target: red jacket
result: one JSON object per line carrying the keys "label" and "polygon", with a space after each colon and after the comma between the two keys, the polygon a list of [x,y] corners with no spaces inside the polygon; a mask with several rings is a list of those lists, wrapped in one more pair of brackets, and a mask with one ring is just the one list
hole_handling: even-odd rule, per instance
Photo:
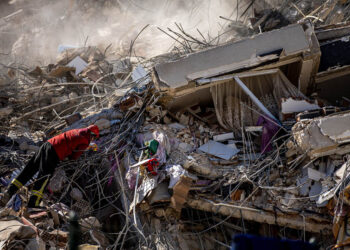
{"label": "red jacket", "polygon": [[67,157],[74,160],[80,157],[80,156],[89,145],[90,144],[91,136],[90,130],[87,127],[82,129],[73,129],[58,135],[48,140],[48,141],[54,148],[60,160],[62,160]]}

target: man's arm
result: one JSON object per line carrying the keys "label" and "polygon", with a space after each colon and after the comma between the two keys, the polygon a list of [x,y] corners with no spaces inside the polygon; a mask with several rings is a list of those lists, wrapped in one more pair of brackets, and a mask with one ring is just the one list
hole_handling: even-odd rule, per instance
{"label": "man's arm", "polygon": [[89,144],[82,144],[78,145],[71,155],[70,155],[67,157],[71,160],[75,160],[79,158],[83,152],[87,149],[88,145]]}

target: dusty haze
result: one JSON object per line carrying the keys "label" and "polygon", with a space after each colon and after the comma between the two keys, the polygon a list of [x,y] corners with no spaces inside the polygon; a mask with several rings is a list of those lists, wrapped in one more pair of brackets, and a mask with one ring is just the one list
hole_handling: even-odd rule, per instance
{"label": "dusty haze", "polygon": [[[221,0],[214,1],[208,0],[190,0],[186,1],[178,0],[167,1],[163,0],[93,1],[65,0],[61,1],[47,0],[23,0],[14,1],[2,8],[2,16],[22,8],[24,11],[15,18],[17,23],[15,27],[8,28],[4,34],[12,38],[2,36],[0,52],[12,52],[12,60],[35,65],[43,65],[54,61],[57,55],[57,49],[60,44],[79,46],[90,45],[96,45],[103,49],[112,44],[108,51],[109,55],[122,56],[127,53],[131,42],[145,25],[150,25],[137,39],[134,47],[136,56],[149,57],[170,51],[174,44],[174,40],[161,32],[156,28],[159,27],[165,30],[169,27],[176,30],[175,22],[181,24],[188,33],[200,37],[196,29],[200,30],[205,37],[214,37],[223,32],[229,23],[218,16],[224,16],[236,20],[237,1]],[[240,0],[239,9],[244,9],[248,4]],[[227,36],[222,38],[221,42],[232,37]],[[5,7],[10,8],[6,14]]]}

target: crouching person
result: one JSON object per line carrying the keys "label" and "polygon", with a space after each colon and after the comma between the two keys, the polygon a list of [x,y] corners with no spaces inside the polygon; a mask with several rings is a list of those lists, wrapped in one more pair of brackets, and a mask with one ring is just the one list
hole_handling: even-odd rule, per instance
{"label": "crouching person", "polygon": [[92,125],[86,128],[69,130],[50,139],[41,146],[37,153],[36,152],[16,178],[14,178],[5,192],[0,196],[0,206],[5,206],[11,198],[24,185],[38,172],[38,176],[34,183],[34,186],[28,204],[28,208],[34,208],[39,207],[40,202],[43,197],[44,190],[55,170],[59,162],[63,160],[67,157],[72,160],[78,159],[81,155],[89,146],[90,142],[99,137],[99,129],[96,125]]}

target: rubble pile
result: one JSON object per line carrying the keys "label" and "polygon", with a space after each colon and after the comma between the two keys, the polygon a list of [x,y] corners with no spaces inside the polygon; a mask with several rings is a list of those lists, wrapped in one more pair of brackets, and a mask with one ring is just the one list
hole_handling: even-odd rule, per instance
{"label": "rubble pile", "polygon": [[[133,140],[131,136],[137,128],[136,123],[141,124],[142,111],[137,110],[148,103],[142,102],[150,98],[150,87],[139,83],[145,76],[140,76],[145,69],[139,65],[138,71],[131,72],[132,66],[129,59],[112,64],[104,60],[102,53],[96,48],[89,47],[80,49],[72,49],[63,53],[57,64],[31,70],[10,69],[3,77],[6,81],[3,86],[5,102],[2,103],[2,110],[12,110],[2,116],[2,130],[1,145],[2,184],[4,189],[29,158],[46,139],[62,131],[94,124],[99,125],[101,136],[98,142],[99,153],[91,154],[77,162],[67,161],[62,163],[53,176],[48,186],[47,211],[23,217],[23,210],[28,199],[27,189],[22,190],[11,203],[10,208],[3,210],[1,214],[13,223],[22,223],[24,229],[9,231],[10,238],[4,237],[1,244],[3,249],[24,246],[29,243],[41,250],[47,246],[64,248],[68,243],[69,214],[72,210],[78,215],[82,234],[81,242],[105,248],[111,244],[108,233],[118,232],[125,219],[120,213],[120,200],[115,178],[116,164],[114,157],[116,148],[120,149],[119,155],[126,153],[122,148]],[[125,98],[120,106],[125,103],[125,109],[119,108],[119,103],[125,94],[138,96],[139,100],[135,108],[138,113],[131,112],[132,108]],[[34,231],[30,234],[23,231],[29,229]],[[13,241],[18,238],[25,241]],[[10,77],[12,70],[14,75]]]}
{"label": "rubble pile", "polygon": [[350,129],[349,62],[345,48],[350,36],[350,24],[338,22],[347,18],[348,5],[343,1],[288,1],[290,7],[259,12],[247,35],[257,34],[248,38],[219,45],[198,40],[178,25],[182,34],[169,30],[173,34],[187,42],[171,53],[148,59],[128,55],[110,59],[106,52],[92,46],[74,47],[62,46],[55,64],[31,67],[15,64],[1,64],[0,87],[0,170],[1,193],[20,171],[34,152],[49,138],[62,132],[95,124],[100,128],[100,136],[94,149],[87,152],[77,161],[64,160],[60,163],[45,192],[42,204],[44,210],[27,212],[26,208],[32,179],[0,212],[0,249],[64,249],[78,243],[80,249],[190,249],[225,249],[230,247],[233,236],[247,233],[279,238],[307,241],[313,237],[316,246],[322,249],[347,246],[349,242],[347,217],[350,206]]}

